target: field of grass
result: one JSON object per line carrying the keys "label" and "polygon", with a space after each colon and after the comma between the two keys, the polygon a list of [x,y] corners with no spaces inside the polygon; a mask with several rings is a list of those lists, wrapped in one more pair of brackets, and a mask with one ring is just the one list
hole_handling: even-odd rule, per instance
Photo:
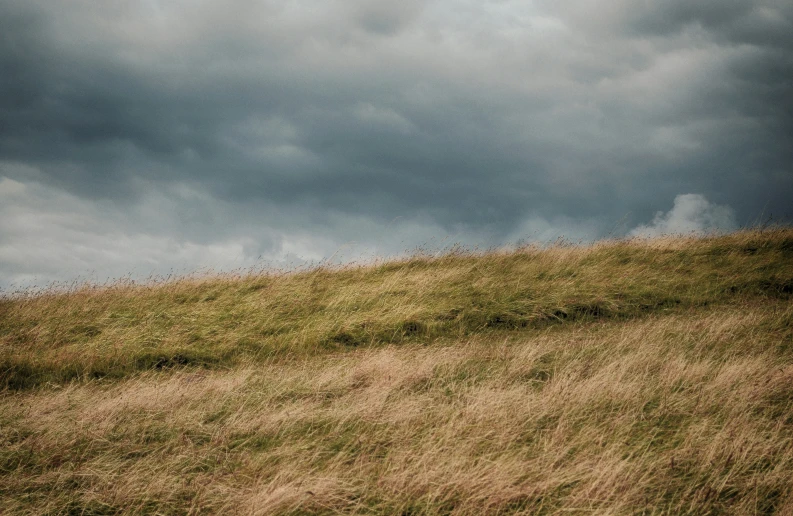
{"label": "field of grass", "polygon": [[606,241],[587,246],[560,245],[488,253],[452,252],[363,266],[322,267],[296,272],[193,277],[139,285],[124,281],[110,286],[10,295],[0,299],[0,514],[301,514],[326,513],[431,514],[793,514],[793,228],[774,228],[715,236]]}

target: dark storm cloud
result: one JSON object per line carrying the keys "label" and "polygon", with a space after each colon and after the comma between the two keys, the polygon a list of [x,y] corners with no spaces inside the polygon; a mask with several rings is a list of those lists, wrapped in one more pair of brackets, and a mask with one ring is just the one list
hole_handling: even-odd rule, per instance
{"label": "dark storm cloud", "polygon": [[[20,235],[21,221],[52,208],[53,222],[34,231],[56,233],[73,212],[81,215],[73,241],[85,238],[84,249],[145,240],[153,269],[164,260],[156,245],[180,245],[188,253],[241,253],[247,260],[257,256],[320,255],[351,239],[390,252],[434,235],[488,244],[559,232],[590,238],[604,235],[623,219],[623,231],[652,220],[674,221],[692,210],[680,209],[661,218],[680,194],[698,194],[696,207],[731,206],[738,224],[754,221],[764,210],[778,220],[793,220],[793,6],[784,1],[556,2],[383,2],[368,0],[325,2],[126,2],[0,0],[0,179],[6,177],[7,217],[0,233],[0,255],[6,264],[31,250]],[[24,275],[29,260],[0,267],[2,275]],[[69,270],[103,267],[103,260],[80,259]],[[383,232],[401,235],[398,244],[383,244]],[[54,238],[51,246],[70,244]]]}

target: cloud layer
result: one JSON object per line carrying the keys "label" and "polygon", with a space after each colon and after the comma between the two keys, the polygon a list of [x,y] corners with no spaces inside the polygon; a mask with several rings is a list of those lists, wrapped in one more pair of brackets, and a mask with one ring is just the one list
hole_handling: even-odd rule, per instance
{"label": "cloud layer", "polygon": [[23,278],[64,279],[96,270],[99,276],[149,268],[159,271],[211,262],[223,268],[268,256],[278,260],[293,252],[311,259],[337,251],[393,253],[437,238],[487,245],[564,233],[575,238],[598,238],[624,220],[623,231],[649,220],[682,192],[699,192],[718,205],[732,206],[738,225],[754,220],[764,210],[777,220],[792,221],[793,168],[793,5],[781,0],[637,3],[625,0],[560,2],[380,1],[161,1],[96,3],[92,1],[0,0],[0,171],[4,200],[0,237],[0,285]]}
{"label": "cloud layer", "polygon": [[731,207],[712,204],[701,194],[682,194],[675,197],[673,209],[665,213],[661,211],[656,213],[651,224],[638,226],[629,232],[630,236],[649,237],[674,234],[703,234],[728,231],[737,229],[734,211]]}

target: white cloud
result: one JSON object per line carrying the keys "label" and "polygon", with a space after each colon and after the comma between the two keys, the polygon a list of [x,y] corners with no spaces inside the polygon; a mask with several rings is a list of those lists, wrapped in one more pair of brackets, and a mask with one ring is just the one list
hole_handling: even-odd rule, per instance
{"label": "white cloud", "polygon": [[[129,205],[85,199],[34,181],[19,181],[0,175],[0,292],[72,282],[104,283],[119,278],[138,280],[175,274],[267,268],[288,269],[318,263],[363,263],[402,255],[417,246],[433,251],[455,243],[471,246],[484,239],[486,235],[452,234],[428,220],[399,218],[384,226],[368,218],[327,213],[328,225],[320,225],[299,216],[298,212],[279,209],[262,217],[260,213],[246,213],[186,184],[171,184],[160,190],[151,189]],[[294,221],[290,229],[279,229],[272,224],[277,216]],[[334,231],[327,228],[342,227],[347,231]]]}
{"label": "white cloud", "polygon": [[[82,281],[101,282],[123,277],[138,279],[175,273],[184,274],[202,270],[228,271],[256,266],[265,261],[275,265],[286,263],[296,264],[302,260],[314,258],[318,253],[306,245],[298,249],[286,244],[285,235],[266,227],[260,228],[258,234],[221,234],[202,241],[177,232],[169,233],[170,226],[178,225],[183,205],[199,203],[210,218],[221,219],[221,213],[210,198],[202,198],[192,191],[188,203],[184,203],[185,188],[174,188],[172,192],[153,192],[145,197],[129,212],[111,202],[92,202],[35,182],[22,182],[0,176],[0,290],[44,286],[56,281]],[[156,231],[156,222],[166,231]],[[262,247],[262,242],[273,243],[270,247]]]}
{"label": "white cloud", "polygon": [[713,204],[700,194],[682,194],[675,197],[673,209],[665,213],[658,211],[650,225],[641,225],[630,231],[629,236],[649,237],[667,234],[678,234],[693,233],[700,234],[714,232],[734,230],[737,226],[733,209],[729,206]]}

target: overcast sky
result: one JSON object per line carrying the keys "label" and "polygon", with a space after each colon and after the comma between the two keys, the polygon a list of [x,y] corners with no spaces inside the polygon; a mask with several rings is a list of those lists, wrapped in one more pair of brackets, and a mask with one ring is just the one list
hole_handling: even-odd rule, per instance
{"label": "overcast sky", "polygon": [[0,0],[0,289],[51,282],[185,272],[204,267],[226,270],[264,263],[278,265],[329,258],[347,260],[391,255],[419,245],[440,246],[450,243],[487,246],[564,236],[572,240],[693,230],[732,229],[766,219],[793,222],[793,4],[790,0],[538,1],[207,0]]}

